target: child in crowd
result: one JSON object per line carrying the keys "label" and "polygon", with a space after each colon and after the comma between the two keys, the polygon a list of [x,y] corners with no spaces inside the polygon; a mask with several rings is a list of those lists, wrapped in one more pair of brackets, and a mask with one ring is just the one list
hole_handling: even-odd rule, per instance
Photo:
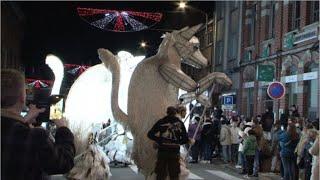
{"label": "child in crowd", "polygon": [[257,141],[256,139],[254,130],[250,129],[248,132],[248,136],[249,137],[245,138],[243,145],[243,152],[246,158],[246,166],[247,176],[244,176],[247,178],[253,175],[253,170],[254,160],[257,148],[258,148]]}

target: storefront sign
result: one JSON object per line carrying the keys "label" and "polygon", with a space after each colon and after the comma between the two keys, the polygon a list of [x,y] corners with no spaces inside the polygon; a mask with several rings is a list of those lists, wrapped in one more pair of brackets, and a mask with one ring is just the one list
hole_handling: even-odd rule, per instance
{"label": "storefront sign", "polygon": [[225,110],[232,110],[233,109],[233,105],[222,105],[222,109]]}
{"label": "storefront sign", "polygon": [[297,82],[297,75],[292,75],[290,76],[286,76],[285,79],[285,83],[288,83]]}
{"label": "storefront sign", "polygon": [[284,96],[285,92],[285,86],[280,82],[275,82],[271,83],[268,87],[267,92],[269,96],[273,99],[280,99]]}
{"label": "storefront sign", "polygon": [[275,66],[273,65],[258,65],[258,78],[257,76],[258,81],[267,81],[272,82],[274,78],[274,76]]}
{"label": "storefront sign", "polygon": [[294,40],[293,44],[297,44],[311,39],[316,38],[317,38],[317,29],[312,29],[314,30],[304,32],[294,35]]}
{"label": "storefront sign", "polygon": [[319,78],[318,77],[318,72],[316,71],[312,72],[306,73],[303,74],[303,80],[311,80]]}
{"label": "storefront sign", "polygon": [[259,83],[259,87],[263,86],[267,86],[271,84],[273,82],[260,81]]}
{"label": "storefront sign", "polygon": [[285,36],[283,40],[283,47],[289,49],[293,47],[294,39],[294,35],[295,34],[291,33],[286,35]]}
{"label": "storefront sign", "polygon": [[254,87],[254,82],[253,81],[251,82],[245,82],[244,84],[244,88],[250,88]]}

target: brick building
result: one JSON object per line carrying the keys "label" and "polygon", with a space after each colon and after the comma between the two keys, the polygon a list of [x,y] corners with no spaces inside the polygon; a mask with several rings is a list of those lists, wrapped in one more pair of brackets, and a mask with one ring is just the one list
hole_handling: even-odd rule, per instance
{"label": "brick building", "polygon": [[[265,108],[272,107],[277,117],[292,105],[297,105],[301,116],[313,118],[319,117],[319,13],[319,1],[244,1],[242,9],[243,17],[242,26],[242,31],[240,71],[240,82],[238,99],[237,103],[239,108],[239,112],[249,117],[264,113]],[[286,89],[285,96],[279,100],[273,100],[268,96],[267,91],[268,85],[273,81],[280,81],[285,85]],[[268,65],[274,68],[272,80],[262,81],[257,79],[258,69],[262,65]]]}

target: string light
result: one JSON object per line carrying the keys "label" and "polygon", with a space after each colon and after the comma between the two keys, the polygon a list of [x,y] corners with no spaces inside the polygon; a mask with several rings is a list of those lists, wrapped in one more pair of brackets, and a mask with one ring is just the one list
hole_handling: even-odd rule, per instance
{"label": "string light", "polygon": [[85,70],[87,70],[90,66],[83,65],[71,64],[65,64],[65,66],[67,69],[72,68],[72,69],[67,71],[67,72],[72,74],[75,75],[77,74],[78,75],[82,74]]}
{"label": "string light", "polygon": [[80,17],[90,24],[101,29],[119,32],[130,31],[140,31],[148,28],[154,25],[160,21],[163,17],[162,13],[141,12],[131,11],[123,11],[115,10],[101,9],[83,8],[77,7],[77,11]]}
{"label": "string light", "polygon": [[52,85],[53,83],[54,82],[49,80],[45,80],[35,79],[27,78],[26,81],[29,84],[26,84],[30,87],[34,87],[38,89],[47,87]]}

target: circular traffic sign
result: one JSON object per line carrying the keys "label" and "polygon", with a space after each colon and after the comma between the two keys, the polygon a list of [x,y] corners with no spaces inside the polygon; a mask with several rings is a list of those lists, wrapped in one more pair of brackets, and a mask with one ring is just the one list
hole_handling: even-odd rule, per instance
{"label": "circular traffic sign", "polygon": [[269,96],[273,99],[280,99],[284,96],[285,92],[285,86],[280,82],[272,82],[268,87],[267,92]]}

